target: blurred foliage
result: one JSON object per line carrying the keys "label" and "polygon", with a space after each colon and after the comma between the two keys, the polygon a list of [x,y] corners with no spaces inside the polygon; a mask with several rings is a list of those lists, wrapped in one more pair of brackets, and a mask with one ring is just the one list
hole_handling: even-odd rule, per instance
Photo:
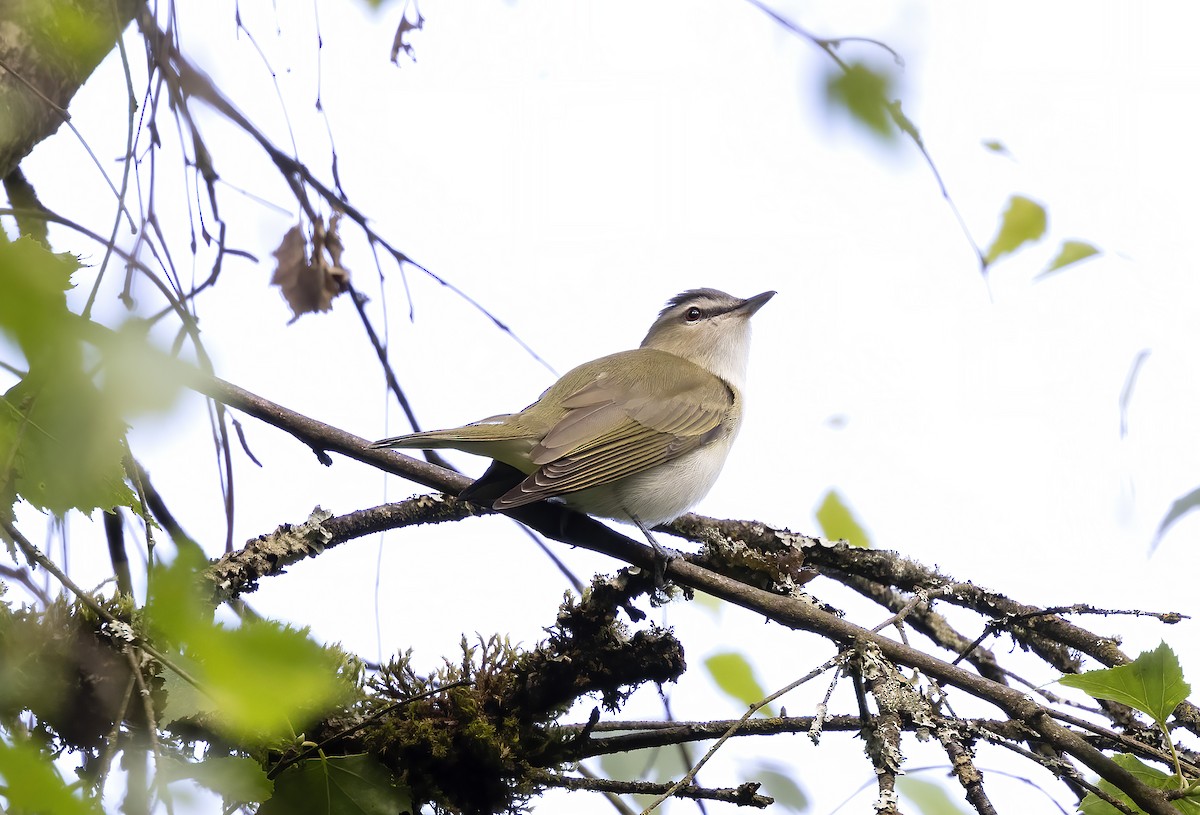
{"label": "blurred foliage", "polygon": [[80,266],[72,255],[52,253],[34,240],[24,238],[0,245],[0,322],[0,331],[15,341],[24,355],[29,371],[0,398],[0,511],[7,511],[17,499],[24,499],[37,508],[61,515],[74,508],[83,512],[137,504],[124,476],[125,427],[113,389],[101,390],[89,369],[94,368],[74,330],[78,318],[68,310],[65,292],[72,287],[71,276]]}
{"label": "blurred foliage", "polygon": [[123,464],[125,423],[80,366],[79,358],[34,363],[26,377],[4,395],[0,423],[0,457],[11,464],[2,472],[3,484],[0,500],[8,508],[19,497],[36,507],[60,516],[74,508],[88,515],[95,509],[109,510],[117,506],[135,507],[138,503],[126,482]]}
{"label": "blurred foliage", "polygon": [[1040,240],[1045,233],[1047,226],[1046,211],[1042,205],[1026,197],[1014,195],[1009,200],[1006,208],[1002,214],[999,230],[985,254],[985,262],[989,265],[1005,255],[1012,253],[1026,243]]}
{"label": "blurred foliage", "polygon": [[174,407],[183,389],[181,383],[181,367],[177,362],[152,344],[147,335],[149,324],[137,319],[130,319],[109,336],[92,340],[100,343],[101,364],[96,377],[111,411],[124,418],[166,412]]}
{"label": "blurred foliage", "polygon": [[773,762],[764,762],[760,764],[750,764],[745,767],[745,774],[748,779],[760,782],[764,792],[776,801],[775,807],[794,812],[803,812],[809,809],[810,803],[806,795],[796,781],[795,776],[800,774],[799,769]]}
{"label": "blurred foliage", "polygon": [[1098,255],[1100,250],[1086,242],[1075,240],[1066,240],[1062,244],[1058,253],[1038,276],[1039,279],[1047,276],[1086,259]]}
{"label": "blurred foliage", "polygon": [[[757,678],[753,668],[745,657],[738,653],[728,652],[709,656],[704,663],[706,668],[719,688],[728,695],[749,707],[761,701],[768,695]],[[757,713],[768,716],[776,715],[770,705],[761,708]]]}
{"label": "blurred foliage", "polygon": [[855,517],[852,511],[836,490],[831,489],[826,494],[816,512],[816,518],[824,537],[829,540],[844,540],[854,547],[870,548],[871,544],[868,534]]}
{"label": "blurred foliage", "polygon": [[702,591],[696,591],[692,602],[696,607],[701,608],[709,612],[715,619],[720,618],[727,604],[725,601],[715,596]]}
{"label": "blurred foliage", "polygon": [[657,747],[602,754],[599,758],[600,767],[606,777],[613,779],[644,779],[652,776],[656,767],[665,761],[670,762],[671,768],[668,772],[673,772],[679,763],[677,758],[669,757],[674,751]]}
{"label": "blurred foliage", "polygon": [[288,738],[301,731],[316,718],[351,699],[358,676],[345,655],[317,644],[306,633],[271,621],[247,620],[234,629],[214,622],[211,605],[207,604],[197,572],[207,563],[197,551],[184,548],[169,567],[156,564],[150,575],[150,596],[144,614],[158,641],[175,644],[171,655],[200,686],[201,692],[186,688],[192,684],[173,671],[168,678],[168,704],[163,716],[166,723],[199,716],[244,745]]}
{"label": "blurred foliage", "polygon": [[[689,745],[681,747],[672,745],[605,754],[600,757],[601,770],[606,777],[617,781],[630,779],[670,785],[690,769],[690,763],[693,759]],[[658,796],[648,794],[630,794],[630,798],[636,803],[638,810],[648,807]]]}
{"label": "blurred foliage", "polygon": [[866,127],[868,131],[887,140],[893,140],[898,134],[891,111],[894,80],[890,72],[872,67],[862,62],[852,62],[845,65],[844,69],[835,65],[830,67],[825,84],[826,100],[830,108],[845,110],[855,120]]}
{"label": "blurred foliage", "polygon": [[50,752],[28,741],[16,741],[9,743],[0,738],[0,789],[11,813],[52,813],[56,815],[97,815],[102,811],[97,801],[81,798],[59,774]]}
{"label": "blurred foliage", "polygon": [[906,775],[895,780],[897,787],[902,796],[912,802],[915,810],[923,815],[966,815],[966,810],[954,802],[943,785]]}
{"label": "blurred foliage", "polygon": [[984,148],[994,153],[1007,156],[1011,156],[1011,154],[1007,147],[999,140],[991,139],[993,140],[986,140],[982,142]]}
{"label": "blurred foliage", "polygon": [[71,315],[67,308],[65,292],[72,288],[71,275],[80,268],[79,260],[67,253],[54,254],[32,238],[21,238],[12,242],[0,242],[0,290],[6,295],[0,299],[0,330],[18,343],[28,360],[62,344]]}
{"label": "blurred foliage", "polygon": [[262,801],[270,797],[275,786],[257,761],[247,757],[212,755],[198,761],[190,761],[168,754],[161,759],[158,765],[161,780],[169,784],[183,780],[191,780],[231,801],[238,802]]}
{"label": "blurred foliage", "polygon": [[1156,547],[1169,529],[1183,516],[1200,508],[1200,486],[1187,494],[1175,500],[1169,510],[1160,523],[1151,546]]}
{"label": "blurred foliage", "polygon": [[26,712],[33,714],[48,740],[53,737],[66,747],[91,750],[104,744],[112,732],[114,722],[122,719],[131,679],[130,664],[97,629],[94,614],[59,598],[40,610],[22,607],[14,610],[0,603],[0,723],[13,723]]}

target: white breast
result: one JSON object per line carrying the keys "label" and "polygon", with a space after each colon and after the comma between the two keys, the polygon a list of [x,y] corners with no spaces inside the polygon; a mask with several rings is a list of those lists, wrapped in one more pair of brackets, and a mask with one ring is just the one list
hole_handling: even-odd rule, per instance
{"label": "white breast", "polygon": [[648,527],[672,520],[685,513],[706,495],[719,477],[737,431],[734,421],[722,438],[669,462],[612,483],[562,496],[568,506],[588,514],[629,522],[634,515]]}

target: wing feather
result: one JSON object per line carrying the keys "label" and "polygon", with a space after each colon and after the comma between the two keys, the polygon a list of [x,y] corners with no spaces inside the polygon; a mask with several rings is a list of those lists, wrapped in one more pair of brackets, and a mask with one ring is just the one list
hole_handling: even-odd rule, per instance
{"label": "wing feather", "polygon": [[697,366],[679,366],[677,357],[658,369],[655,376],[623,377],[600,371],[579,384],[560,401],[565,412],[529,454],[537,470],[495,502],[495,508],[513,507],[610,483],[672,460],[719,438],[723,421],[737,397],[728,384]]}

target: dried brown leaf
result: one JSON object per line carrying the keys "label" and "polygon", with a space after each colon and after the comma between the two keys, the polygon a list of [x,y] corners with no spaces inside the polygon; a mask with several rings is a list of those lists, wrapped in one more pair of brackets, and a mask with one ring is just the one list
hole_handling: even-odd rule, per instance
{"label": "dried brown leaf", "polygon": [[423,29],[424,19],[418,11],[416,21],[411,23],[406,16],[401,19],[396,32],[391,52],[391,60],[394,64],[398,64],[398,55],[402,51],[414,62],[416,61],[414,48],[411,43],[404,41],[409,32]]}
{"label": "dried brown leaf", "polygon": [[349,281],[349,272],[339,264],[343,246],[337,234],[337,219],[335,215],[328,230],[321,223],[315,224],[311,254],[306,254],[306,244],[300,224],[288,230],[274,254],[277,264],[270,283],[279,286],[282,295],[293,312],[293,317],[289,324],[304,314],[330,311],[333,298],[347,290]]}

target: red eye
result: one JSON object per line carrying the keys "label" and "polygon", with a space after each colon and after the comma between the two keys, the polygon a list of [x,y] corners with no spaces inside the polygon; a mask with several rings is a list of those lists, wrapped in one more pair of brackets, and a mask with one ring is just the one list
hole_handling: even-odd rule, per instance
{"label": "red eye", "polygon": [[697,307],[692,306],[685,314],[685,318],[687,322],[692,323],[697,322],[702,316],[701,310]]}

